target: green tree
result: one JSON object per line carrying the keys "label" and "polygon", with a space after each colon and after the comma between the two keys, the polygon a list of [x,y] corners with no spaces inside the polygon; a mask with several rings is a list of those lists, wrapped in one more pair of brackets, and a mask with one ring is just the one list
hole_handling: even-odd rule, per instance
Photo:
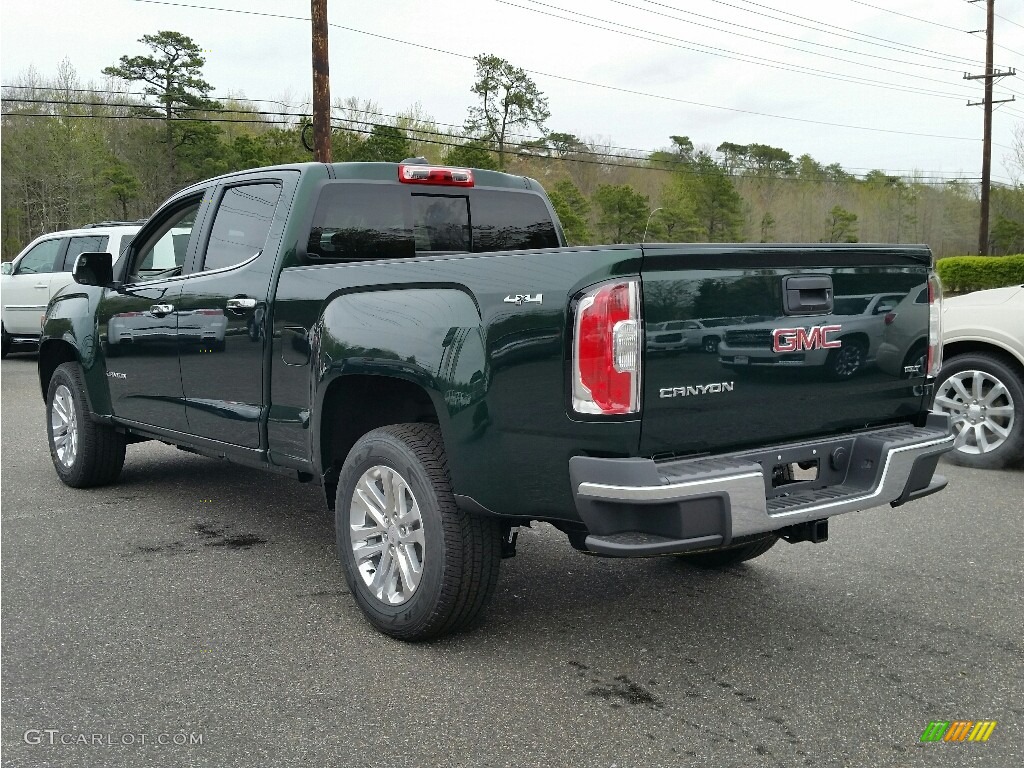
{"label": "green tree", "polygon": [[450,147],[442,158],[442,164],[450,166],[475,168],[489,170],[498,170],[498,165],[486,142],[479,140],[472,140],[461,144]]}
{"label": "green tree", "polygon": [[588,224],[591,207],[589,202],[575,185],[568,179],[561,179],[549,193],[549,198],[561,223],[566,237],[570,245],[582,245],[592,242],[592,236]]}
{"label": "green tree", "polygon": [[660,168],[685,166],[692,164],[693,160],[694,145],[688,136],[673,135],[669,137],[672,142],[671,148],[655,151],[649,156],[648,160]]}
{"label": "green tree", "polygon": [[129,220],[128,208],[129,204],[138,198],[140,191],[140,183],[137,177],[126,164],[114,159],[103,173],[103,178],[107,185],[108,193],[119,203],[121,210],[121,216],[123,220]]}
{"label": "green tree", "polygon": [[652,221],[653,234],[660,240],[666,242],[691,242],[700,235],[701,229],[695,210],[693,196],[694,179],[692,173],[680,172],[672,175],[663,187],[659,207],[654,214]]}
{"label": "green tree", "polygon": [[480,100],[480,105],[470,108],[465,127],[468,132],[492,144],[496,149],[498,156],[498,168],[504,170],[509,132],[518,129],[526,129],[533,125],[543,133],[545,129],[544,124],[550,116],[547,99],[524,70],[495,55],[482,54],[475,57],[477,78],[471,90]]}
{"label": "green tree", "polygon": [[735,172],[742,167],[745,162],[748,151],[748,146],[734,143],[726,141],[721,143],[715,151],[722,155],[722,166],[726,173],[731,174]]}
{"label": "green tree", "polygon": [[[190,37],[178,32],[163,30],[154,35],[145,35],[138,41],[150,48],[150,55],[122,56],[117,64],[103,68],[103,74],[131,83],[144,82],[143,91],[147,96],[155,97],[165,121],[165,138],[173,168],[177,148],[191,145],[192,166],[197,165],[196,160],[205,156],[216,142],[220,131],[215,124],[195,120],[205,111],[218,109],[221,105],[208,97],[213,86],[202,78],[202,67],[206,64],[201,49]],[[209,166],[207,162],[200,160],[199,166]]]}
{"label": "green tree", "polygon": [[858,216],[836,204],[829,212],[826,222],[829,229],[827,242],[834,243],[845,242],[850,243],[859,242],[856,233]]}
{"label": "green tree", "polygon": [[698,152],[694,161],[690,192],[694,210],[700,229],[700,233],[707,242],[727,242],[739,240],[739,229],[742,222],[742,208],[743,202],[730,177],[707,152]]}
{"label": "green tree", "polygon": [[360,161],[370,161],[399,162],[410,156],[411,150],[408,139],[404,131],[396,127],[378,124],[373,126],[370,135],[358,148],[353,159]]}
{"label": "green tree", "polygon": [[601,212],[598,227],[604,237],[612,243],[634,242],[640,240],[650,214],[649,198],[637,192],[630,184],[612,185],[605,184],[598,187],[594,195],[594,200]]}

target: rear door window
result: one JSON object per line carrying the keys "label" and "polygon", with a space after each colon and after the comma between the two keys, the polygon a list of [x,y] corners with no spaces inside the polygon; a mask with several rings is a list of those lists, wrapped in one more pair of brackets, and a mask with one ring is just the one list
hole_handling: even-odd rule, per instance
{"label": "rear door window", "polygon": [[262,252],[268,237],[281,191],[279,183],[264,182],[229,187],[224,192],[215,216],[203,264],[204,271],[231,267],[247,261]]}
{"label": "rear door window", "polygon": [[80,236],[70,238],[69,246],[63,264],[63,272],[70,272],[73,268],[75,260],[80,253],[102,252],[106,252],[109,237],[105,235],[92,235],[90,236]]}
{"label": "rear door window", "polygon": [[307,254],[315,260],[332,261],[403,258],[430,253],[479,253],[496,251],[556,247],[558,242],[555,226],[542,197],[534,193],[505,190],[453,190],[433,192],[415,191],[391,184],[343,183],[327,184],[322,191],[314,216],[307,247]]}

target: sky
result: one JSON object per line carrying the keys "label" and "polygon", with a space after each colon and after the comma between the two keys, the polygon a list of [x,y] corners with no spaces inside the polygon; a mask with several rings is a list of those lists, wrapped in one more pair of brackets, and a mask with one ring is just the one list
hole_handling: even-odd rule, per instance
{"label": "sky", "polygon": [[[617,147],[646,151],[667,147],[671,135],[688,135],[697,147],[713,150],[722,142],[767,144],[860,174],[874,168],[935,178],[980,178],[983,109],[966,103],[983,99],[983,82],[963,77],[984,72],[984,33],[984,1],[948,0],[434,0],[328,0],[331,98],[355,97],[374,102],[382,113],[397,114],[415,106],[438,123],[461,125],[473,103],[474,55],[495,54],[526,70],[548,98],[551,115],[546,128]],[[84,82],[104,87],[103,67],[116,63],[120,56],[147,53],[139,37],[170,29],[191,36],[206,52],[205,76],[218,96],[233,95],[303,104],[311,92],[309,3],[302,0],[182,0],[168,3],[139,0],[35,1],[5,4],[0,15],[0,81],[11,85],[30,67],[49,78],[66,58]],[[996,0],[996,69],[1021,71],[998,82],[994,99],[1017,97],[1016,103],[997,105],[993,125],[993,180],[1007,182],[1024,172],[1009,162],[1017,130],[1024,140],[1024,1]]]}

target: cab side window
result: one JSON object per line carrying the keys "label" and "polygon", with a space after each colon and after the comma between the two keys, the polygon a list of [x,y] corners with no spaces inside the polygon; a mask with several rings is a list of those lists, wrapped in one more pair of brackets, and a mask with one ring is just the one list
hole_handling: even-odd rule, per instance
{"label": "cab side window", "polygon": [[240,264],[261,253],[266,244],[282,188],[278,183],[265,182],[230,187],[225,190],[215,216],[202,267],[203,271],[226,268]]}
{"label": "cab side window", "polygon": [[22,258],[14,272],[15,275],[32,274],[47,274],[54,271],[55,261],[60,252],[64,239],[57,238],[41,242],[33,248]]}
{"label": "cab side window", "polygon": [[189,241],[202,199],[195,199],[170,215],[140,245],[129,268],[127,281],[131,283],[180,275],[187,254]]}

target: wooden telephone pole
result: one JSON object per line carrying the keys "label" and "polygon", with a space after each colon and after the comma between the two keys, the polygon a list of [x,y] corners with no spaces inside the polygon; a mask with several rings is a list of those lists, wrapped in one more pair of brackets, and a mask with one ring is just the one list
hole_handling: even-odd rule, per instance
{"label": "wooden telephone pole", "polygon": [[317,162],[331,163],[330,85],[329,74],[327,0],[311,0],[312,42],[313,96],[313,120],[314,156]]}
{"label": "wooden telephone pole", "polygon": [[[1013,101],[1014,97],[993,102],[993,84],[996,79],[1017,74],[1012,68],[1007,71],[996,71],[993,64],[994,50],[994,0],[985,0],[987,5],[986,48],[986,66],[984,75],[970,75],[965,73],[964,79],[971,80],[984,79],[984,99],[980,102],[968,102],[968,106],[983,105],[984,111],[982,181],[981,182],[981,203],[978,254],[984,256],[990,254],[990,240],[989,235],[991,170],[992,118],[992,104]],[[968,0],[973,3],[980,0]]]}

